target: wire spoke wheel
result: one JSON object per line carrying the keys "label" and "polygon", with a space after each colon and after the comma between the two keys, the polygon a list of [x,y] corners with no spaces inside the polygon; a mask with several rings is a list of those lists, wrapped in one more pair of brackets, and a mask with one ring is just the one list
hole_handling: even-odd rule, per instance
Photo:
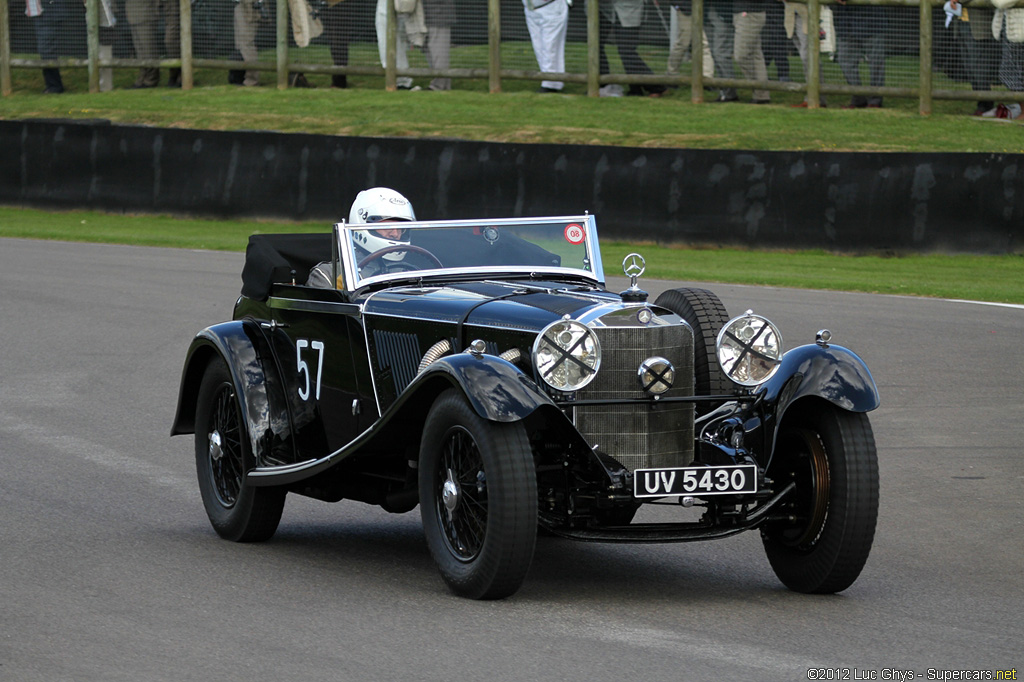
{"label": "wire spoke wheel", "polygon": [[497,599],[507,597],[519,589],[531,564],[536,538],[538,508],[535,465],[528,438],[521,423],[498,423],[489,421],[476,414],[459,389],[452,388],[441,394],[430,409],[424,426],[420,449],[419,484],[421,515],[427,544],[444,580],[455,594],[476,599]]}
{"label": "wire spoke wheel", "polygon": [[439,488],[436,507],[439,521],[444,532],[444,539],[452,553],[462,561],[470,561],[476,558],[482,548],[487,528],[487,500],[486,477],[479,451],[471,435],[463,427],[452,427],[445,437],[440,464],[436,471],[436,484]]}
{"label": "wire spoke wheel", "polygon": [[256,488],[246,482],[246,473],[256,466],[237,391],[225,362],[219,356],[209,363],[200,385],[195,416],[195,452],[198,482],[205,509],[215,531],[223,538],[241,542],[267,541],[275,533],[282,514],[286,491],[275,487]]}
{"label": "wire spoke wheel", "polygon": [[210,431],[208,452],[210,469],[218,498],[225,507],[233,507],[241,490],[244,467],[239,424],[233,387],[229,384],[222,384],[217,390],[214,399],[214,412]]}

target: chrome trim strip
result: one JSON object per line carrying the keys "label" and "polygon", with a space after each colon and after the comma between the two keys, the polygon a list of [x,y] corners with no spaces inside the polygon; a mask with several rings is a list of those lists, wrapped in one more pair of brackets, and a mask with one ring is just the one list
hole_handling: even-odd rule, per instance
{"label": "chrome trim strip", "polygon": [[361,314],[361,305],[352,303],[320,301],[277,297],[269,297],[268,306],[273,309],[329,313],[333,314],[356,315]]}

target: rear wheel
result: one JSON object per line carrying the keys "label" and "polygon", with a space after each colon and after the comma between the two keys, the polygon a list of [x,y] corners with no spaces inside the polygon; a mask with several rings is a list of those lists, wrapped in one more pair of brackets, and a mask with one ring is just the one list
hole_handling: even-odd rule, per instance
{"label": "rear wheel", "polygon": [[826,403],[816,402],[785,418],[767,474],[780,489],[791,481],[797,485],[782,508],[790,513],[790,520],[771,522],[762,529],[762,537],[768,559],[777,576],[791,590],[808,593],[832,593],[844,590],[856,580],[865,564],[872,545],[878,510],[878,472],[875,442],[869,420],[865,414],[846,412]]}
{"label": "rear wheel", "polygon": [[439,397],[430,410],[421,441],[419,480],[422,520],[428,547],[448,587],[457,595],[478,599],[497,599],[509,596],[519,588],[529,569],[535,546],[538,521],[536,475],[531,449],[524,427],[518,423],[496,423],[480,418],[457,389],[450,389]]}
{"label": "rear wheel", "polygon": [[200,386],[195,423],[195,448],[198,482],[205,509],[216,532],[225,539],[242,542],[264,541],[273,536],[281,519],[286,492],[278,488],[253,487],[246,482],[246,473],[256,466],[246,431],[243,427],[238,399],[231,376],[223,360],[217,357],[208,366]]}

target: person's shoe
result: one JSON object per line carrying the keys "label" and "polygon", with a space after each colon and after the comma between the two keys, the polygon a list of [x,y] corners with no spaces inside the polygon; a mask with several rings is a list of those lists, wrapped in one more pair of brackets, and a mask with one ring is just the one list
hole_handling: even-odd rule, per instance
{"label": "person's shoe", "polygon": [[737,95],[730,95],[720,94],[714,101],[719,103],[730,102],[735,102],[739,99]]}
{"label": "person's shoe", "polygon": [[303,73],[294,73],[289,78],[289,86],[295,88],[303,88],[310,89],[316,87],[309,83]]}
{"label": "person's shoe", "polygon": [[559,89],[546,87],[542,86],[536,92],[539,94],[544,94],[559,93],[562,91]]}
{"label": "person's shoe", "polygon": [[168,88],[181,88],[181,70],[176,68],[170,69],[167,85]]}
{"label": "person's shoe", "polygon": [[795,104],[789,105],[793,108],[808,108],[808,104],[805,100]]}
{"label": "person's shoe", "polygon": [[348,87],[347,80],[347,76],[343,74],[336,74],[332,76],[332,80],[331,87],[334,88],[344,89]]}
{"label": "person's shoe", "polygon": [[421,87],[419,86],[401,85],[396,86],[398,90],[411,91],[420,91]]}
{"label": "person's shoe", "polygon": [[883,105],[880,103],[869,103],[868,105],[867,103],[867,108],[883,108]]}
{"label": "person's shoe", "polygon": [[608,84],[599,88],[599,97],[620,97],[624,96],[624,90],[622,86],[618,84]]}
{"label": "person's shoe", "polygon": [[46,87],[43,92],[45,94],[61,94],[65,92],[64,88],[62,87],[50,86],[52,87]]}

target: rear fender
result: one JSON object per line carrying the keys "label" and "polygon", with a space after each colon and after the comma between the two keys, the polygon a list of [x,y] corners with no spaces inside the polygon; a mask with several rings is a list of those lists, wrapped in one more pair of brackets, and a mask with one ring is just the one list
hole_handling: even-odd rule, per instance
{"label": "rear fender", "polygon": [[248,320],[236,320],[215,325],[200,331],[193,340],[186,355],[175,418],[171,430],[171,436],[194,433],[196,408],[200,384],[209,363],[220,357],[229,369],[237,394],[243,397],[239,402],[241,414],[257,462],[267,461],[271,448],[278,454],[282,447],[293,448],[289,435],[292,431],[282,384],[274,368],[271,351],[265,337],[255,322]]}

